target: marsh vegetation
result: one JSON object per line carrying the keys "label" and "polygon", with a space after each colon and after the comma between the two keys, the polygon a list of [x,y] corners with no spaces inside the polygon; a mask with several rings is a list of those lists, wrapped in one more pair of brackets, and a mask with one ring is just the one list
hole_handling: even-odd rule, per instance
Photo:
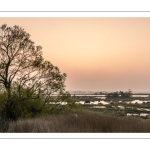
{"label": "marsh vegetation", "polygon": [[[150,116],[149,118],[150,110],[150,104],[148,98],[144,98],[139,101],[135,100],[135,98],[126,99],[122,100],[118,99],[119,100],[113,99],[106,99],[107,104],[105,103],[101,103],[100,104],[101,100],[91,102],[89,98],[86,100],[91,103],[84,103],[86,102],[80,104],[80,110],[75,112],[75,111],[63,113],[47,114],[40,116],[32,117],[24,119],[19,119],[15,121],[10,121],[6,120],[1,123],[1,127],[1,132],[18,133],[18,132],[23,133],[29,132],[32,133],[38,133],[42,132],[55,133],[59,132],[60,133],[95,133],[95,132],[99,133],[103,132],[104,133],[132,133],[143,132],[147,133],[150,132]],[[67,104],[63,105],[67,107]],[[80,101],[82,98],[80,96]],[[50,105],[55,105],[54,103]],[[5,127],[2,125],[5,124]],[[101,101],[104,102],[104,100]],[[143,101],[143,103],[140,102]]]}
{"label": "marsh vegetation", "polygon": [[0,132],[77,132],[150,132],[150,122],[149,118],[150,106],[150,101],[149,97],[132,97],[132,93],[130,90],[126,92],[120,91],[118,92],[108,93],[105,98],[103,94],[101,97],[90,95],[80,96],[72,95],[65,90],[65,81],[67,76],[66,73],[61,73],[58,67],[53,65],[50,61],[44,60],[42,53],[42,46],[35,46],[34,42],[30,39],[30,35],[19,26],[8,27],[5,23],[0,28]]}
{"label": "marsh vegetation", "polygon": [[149,120],[133,118],[132,119],[127,117],[116,117],[112,115],[108,115],[101,113],[97,113],[89,111],[85,111],[85,112],[74,114],[62,114],[58,115],[50,116],[39,117],[31,119],[20,119],[14,122],[10,122],[9,125],[7,132],[12,133],[27,133],[25,132],[34,133],[38,133],[42,132],[51,133],[93,133],[102,133],[100,132],[106,133],[110,132],[111,133],[123,133],[121,132],[128,133],[145,132],[150,132],[150,122]]}

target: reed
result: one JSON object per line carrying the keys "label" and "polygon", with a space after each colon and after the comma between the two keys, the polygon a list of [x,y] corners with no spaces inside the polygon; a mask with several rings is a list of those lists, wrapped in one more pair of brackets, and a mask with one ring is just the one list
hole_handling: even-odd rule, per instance
{"label": "reed", "polygon": [[145,133],[150,132],[150,120],[138,119],[133,119],[135,118],[130,119],[126,117],[115,117],[107,115],[97,113],[85,112],[81,112],[83,113],[73,114],[66,114],[53,116],[49,116],[41,117],[30,119],[22,119],[12,122],[9,123],[9,127],[7,131],[7,132],[12,133],[42,133],[92,133],[136,133],[140,132]]}

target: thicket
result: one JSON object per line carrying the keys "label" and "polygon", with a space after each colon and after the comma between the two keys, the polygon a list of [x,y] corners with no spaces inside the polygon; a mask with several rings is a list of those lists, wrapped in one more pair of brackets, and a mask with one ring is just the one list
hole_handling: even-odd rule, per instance
{"label": "thicket", "polygon": [[133,91],[129,90],[125,92],[121,91],[112,92],[107,94],[106,93],[106,98],[130,98],[132,96],[132,92]]}
{"label": "thicket", "polygon": [[71,97],[69,93],[66,93],[60,96],[60,100],[56,102],[62,102],[64,101],[68,103],[65,105],[57,104],[52,104],[46,103],[46,105],[42,99],[43,98],[35,98],[37,99],[29,98],[25,98],[29,91],[27,90],[29,89],[24,89],[24,94],[22,98],[19,98],[18,94],[14,92],[12,95],[10,101],[7,97],[7,92],[0,93],[0,115],[1,120],[14,120],[26,118],[33,118],[39,116],[49,115],[58,114],[62,113],[63,114],[67,113],[78,112],[82,110],[80,106],[77,104],[75,102]]}

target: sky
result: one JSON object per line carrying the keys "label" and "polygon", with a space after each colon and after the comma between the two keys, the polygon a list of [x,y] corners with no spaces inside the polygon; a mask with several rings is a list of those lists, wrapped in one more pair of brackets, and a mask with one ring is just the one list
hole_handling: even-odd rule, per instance
{"label": "sky", "polygon": [[66,90],[76,91],[80,90],[83,91],[121,91],[119,90],[127,91],[129,88],[133,91],[147,92],[150,91],[150,18],[137,18],[128,17],[130,18],[109,17],[111,18],[105,17],[82,18],[80,17],[76,18],[62,17],[58,18],[54,17],[45,18],[47,17],[38,18],[40,17],[32,18],[24,18],[14,17],[8,18],[2,17],[4,18],[0,18],[0,25],[5,24],[11,27],[17,25],[25,29],[25,31],[31,35],[31,40],[35,42],[35,45],[40,45],[44,48],[42,50],[44,59],[50,61],[53,65],[58,66],[61,72],[67,74],[66,83]]}

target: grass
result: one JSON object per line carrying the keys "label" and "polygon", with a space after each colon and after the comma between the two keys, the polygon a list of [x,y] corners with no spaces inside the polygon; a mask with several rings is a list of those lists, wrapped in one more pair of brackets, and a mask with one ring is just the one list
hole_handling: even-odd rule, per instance
{"label": "grass", "polygon": [[[149,108],[150,108],[150,103],[138,104],[126,104],[125,102],[129,100],[129,99],[121,103],[118,103],[118,100],[114,100],[112,104],[108,105],[99,104],[97,105],[81,105],[82,109],[83,107],[83,112],[82,112],[75,114],[72,113],[68,114],[51,115],[27,119],[19,119],[16,121],[10,121],[2,119],[0,119],[0,132],[13,133],[149,133],[150,131],[150,119],[133,116],[129,117],[126,117],[127,113],[149,113],[149,112],[143,109]],[[107,108],[93,108],[93,106],[104,106]],[[124,109],[117,107],[120,106],[124,107]],[[144,110],[139,110],[139,108],[144,108],[142,109]],[[108,102],[111,100],[107,100]],[[87,99],[88,100],[91,98]]]}
{"label": "grass", "polygon": [[8,130],[10,121],[8,119],[0,118],[0,132],[7,132]]}
{"label": "grass", "polygon": [[9,125],[8,130],[5,132],[14,133],[63,133],[141,133],[139,132],[145,133],[150,132],[150,120],[139,119],[133,118],[132,119],[127,117],[118,117],[110,116],[105,114],[99,113],[93,112],[95,113],[88,111],[90,112],[84,112],[76,114],[66,114],[53,116],[49,116],[41,117],[30,119],[18,120],[14,122],[10,122]]}

